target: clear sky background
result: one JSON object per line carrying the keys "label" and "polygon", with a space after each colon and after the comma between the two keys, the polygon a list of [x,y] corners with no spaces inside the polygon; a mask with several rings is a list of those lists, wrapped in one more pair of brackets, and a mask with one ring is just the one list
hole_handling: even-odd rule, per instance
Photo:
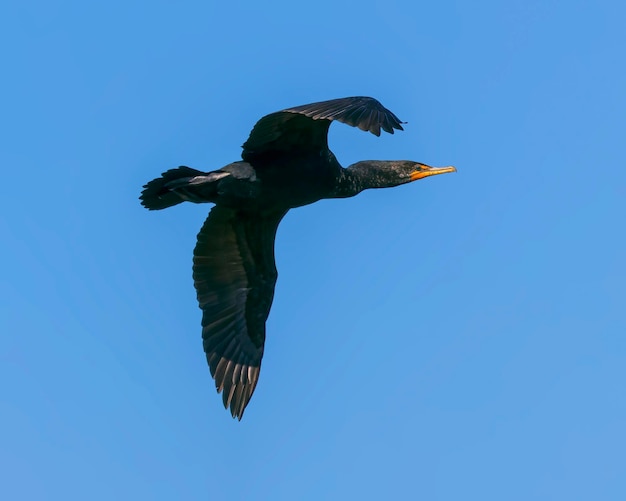
{"label": "clear sky background", "polygon": [[[0,296],[0,498],[9,500],[226,499],[626,500],[626,170],[624,148],[626,137],[626,7],[619,1],[325,1],[304,2],[96,1],[4,1],[0,10],[2,57],[0,141],[2,265]],[[459,172],[344,200],[324,201],[289,213],[276,237],[279,277],[259,385],[241,423],[231,419],[215,391],[201,346],[200,318],[191,278],[192,248],[209,206],[188,205],[150,214],[138,204],[142,184],[181,163],[209,171],[239,158],[241,146],[258,117],[286,107],[350,95],[373,95],[406,122],[405,132],[378,138],[338,123],[331,126],[330,145],[344,166],[360,159],[412,159],[434,165],[456,164]]]}

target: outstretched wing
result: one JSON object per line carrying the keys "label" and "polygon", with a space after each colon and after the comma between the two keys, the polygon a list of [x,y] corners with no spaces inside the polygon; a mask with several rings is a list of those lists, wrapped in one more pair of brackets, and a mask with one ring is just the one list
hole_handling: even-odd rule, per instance
{"label": "outstretched wing", "polygon": [[399,118],[376,100],[369,97],[349,97],[289,108],[263,117],[255,125],[248,139],[244,144],[242,156],[245,161],[253,161],[260,156],[273,152],[300,150],[321,150],[327,148],[327,134],[331,121],[336,120],[379,136],[381,129],[393,135],[394,129],[403,130]]}
{"label": "outstretched wing", "polygon": [[267,216],[248,216],[223,207],[216,206],[212,209],[199,234],[194,252],[193,276],[199,305],[203,311],[202,324],[203,344],[211,374],[215,380],[217,391],[222,392],[224,407],[229,408],[232,416],[240,419],[254,391],[258,380],[265,339],[265,323],[271,307],[277,275],[274,257],[274,241],[277,228],[284,213]]}

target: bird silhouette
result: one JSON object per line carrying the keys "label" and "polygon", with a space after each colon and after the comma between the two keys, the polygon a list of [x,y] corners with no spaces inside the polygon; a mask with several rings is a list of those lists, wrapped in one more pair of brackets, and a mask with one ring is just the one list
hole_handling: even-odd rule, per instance
{"label": "bird silhouette", "polygon": [[434,175],[456,171],[452,166],[437,168],[418,162],[405,160],[383,161],[365,160],[343,168],[328,147],[327,135],[331,121],[338,121],[379,136],[382,130],[389,133],[403,129],[399,118],[374,99],[367,97],[349,97],[289,108],[263,117],[257,122],[243,147],[242,159],[214,171],[204,172],[183,166],[170,170],[146,184],[140,198],[142,205],[151,210],[160,210],[185,201],[214,204],[198,235],[193,257],[193,278],[202,315],[202,334],[204,351],[218,392],[222,392],[224,406],[230,409],[232,416],[241,419],[258,382],[266,333],[265,325],[272,304],[277,276],[274,253],[275,236],[280,221],[290,209],[313,203],[321,199],[353,197],[365,189],[393,187]]}

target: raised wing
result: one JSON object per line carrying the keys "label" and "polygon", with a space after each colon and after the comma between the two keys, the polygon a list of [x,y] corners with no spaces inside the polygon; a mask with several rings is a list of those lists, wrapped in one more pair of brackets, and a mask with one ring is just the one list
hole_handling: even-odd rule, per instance
{"label": "raised wing", "polygon": [[202,326],[203,344],[211,374],[215,380],[217,391],[222,392],[224,407],[229,408],[232,415],[240,420],[258,381],[265,340],[265,323],[271,307],[277,275],[274,257],[274,241],[277,228],[284,213],[267,216],[246,216],[233,210],[217,206],[212,209],[199,234],[194,252],[193,276],[199,305],[203,311]]}
{"label": "raised wing", "polygon": [[379,136],[382,130],[394,134],[394,129],[402,130],[401,121],[394,114],[375,99],[368,97],[349,97],[289,108],[266,116],[256,123],[248,139],[244,144],[242,156],[245,161],[252,161],[269,153],[299,150],[322,150],[327,148],[327,134],[331,121],[336,120],[372,133]]}

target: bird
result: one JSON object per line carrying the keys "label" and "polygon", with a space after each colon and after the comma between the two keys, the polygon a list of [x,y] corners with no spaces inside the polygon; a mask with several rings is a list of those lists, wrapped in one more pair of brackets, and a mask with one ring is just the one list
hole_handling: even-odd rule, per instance
{"label": "bird", "polygon": [[242,158],[210,173],[183,166],[169,170],[145,185],[140,197],[141,205],[150,210],[160,210],[185,202],[214,203],[199,233],[193,255],[193,279],[202,316],[202,336],[204,352],[218,393],[222,393],[223,405],[240,421],[258,383],[266,335],[266,322],[272,305],[277,277],[274,249],[275,237],[280,222],[289,210],[325,199],[352,197],[367,189],[393,187],[432,176],[456,171],[454,166],[436,167],[409,160],[366,160],[342,167],[328,146],[328,130],[334,120],[380,136],[381,130],[391,134],[404,129],[399,118],[374,98],[361,96],[336,99],[288,108],[262,117],[255,125],[243,146]]}

